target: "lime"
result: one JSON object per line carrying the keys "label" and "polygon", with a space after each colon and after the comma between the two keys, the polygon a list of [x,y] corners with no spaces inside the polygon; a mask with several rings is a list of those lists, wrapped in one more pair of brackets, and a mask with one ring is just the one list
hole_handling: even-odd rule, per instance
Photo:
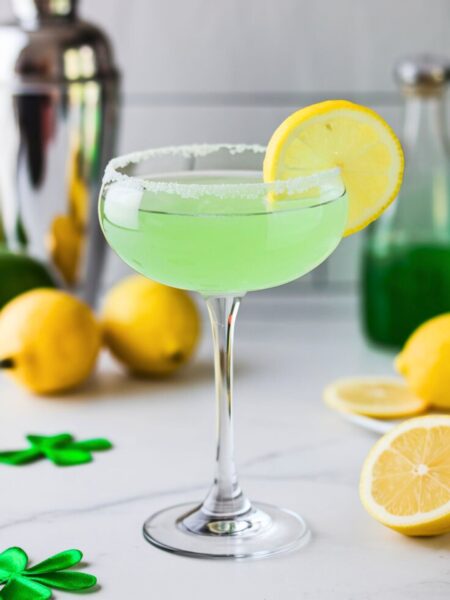
{"label": "lime", "polygon": [[14,253],[4,250],[0,251],[0,309],[8,302],[20,294],[35,288],[56,288],[55,283],[47,269],[42,263],[26,255]]}

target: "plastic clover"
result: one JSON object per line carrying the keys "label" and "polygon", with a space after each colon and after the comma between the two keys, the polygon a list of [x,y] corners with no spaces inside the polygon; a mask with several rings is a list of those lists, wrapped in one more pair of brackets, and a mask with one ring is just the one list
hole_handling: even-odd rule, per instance
{"label": "plastic clover", "polygon": [[66,433],[50,436],[29,435],[25,436],[30,444],[30,448],[22,450],[0,452],[0,463],[17,466],[22,465],[43,458],[48,459],[58,466],[71,466],[91,462],[93,459],[92,452],[108,450],[112,448],[111,442],[103,438],[93,439],[82,441],[75,441],[73,435]]}
{"label": "plastic clover", "polygon": [[0,591],[0,600],[44,600],[52,598],[52,588],[68,591],[79,591],[94,587],[97,583],[97,579],[92,575],[66,569],[76,565],[81,561],[83,554],[78,550],[74,549],[61,552],[28,569],[28,555],[20,547],[11,547],[0,554],[0,584],[4,586]]}

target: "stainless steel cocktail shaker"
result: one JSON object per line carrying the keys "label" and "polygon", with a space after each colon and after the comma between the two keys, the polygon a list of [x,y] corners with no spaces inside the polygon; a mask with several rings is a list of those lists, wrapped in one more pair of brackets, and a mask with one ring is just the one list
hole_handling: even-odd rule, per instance
{"label": "stainless steel cocktail shaker", "polygon": [[94,304],[100,281],[105,249],[97,218],[97,196],[103,170],[114,150],[118,110],[118,74],[107,37],[95,26],[79,19],[77,15],[77,0],[11,0],[17,22],[0,26],[0,238],[12,249],[22,249],[48,263],[61,285]]}

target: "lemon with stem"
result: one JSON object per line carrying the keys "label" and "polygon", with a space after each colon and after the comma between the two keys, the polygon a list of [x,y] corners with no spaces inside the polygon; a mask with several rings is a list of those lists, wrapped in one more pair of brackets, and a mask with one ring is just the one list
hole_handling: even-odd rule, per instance
{"label": "lemon with stem", "polygon": [[22,294],[7,304],[0,313],[0,367],[17,381],[37,394],[52,394],[70,389],[82,383],[93,371],[101,345],[100,328],[90,308],[84,303],[65,292],[53,289],[40,288]]}

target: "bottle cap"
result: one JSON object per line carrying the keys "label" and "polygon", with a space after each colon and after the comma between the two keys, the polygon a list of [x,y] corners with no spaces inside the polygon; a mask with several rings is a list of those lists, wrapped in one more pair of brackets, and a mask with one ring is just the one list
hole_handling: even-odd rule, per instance
{"label": "bottle cap", "polygon": [[406,57],[397,62],[394,71],[395,79],[405,93],[410,93],[420,95],[433,95],[442,93],[443,89],[449,78],[450,68],[450,64],[449,60],[441,56],[429,55],[425,54]]}

